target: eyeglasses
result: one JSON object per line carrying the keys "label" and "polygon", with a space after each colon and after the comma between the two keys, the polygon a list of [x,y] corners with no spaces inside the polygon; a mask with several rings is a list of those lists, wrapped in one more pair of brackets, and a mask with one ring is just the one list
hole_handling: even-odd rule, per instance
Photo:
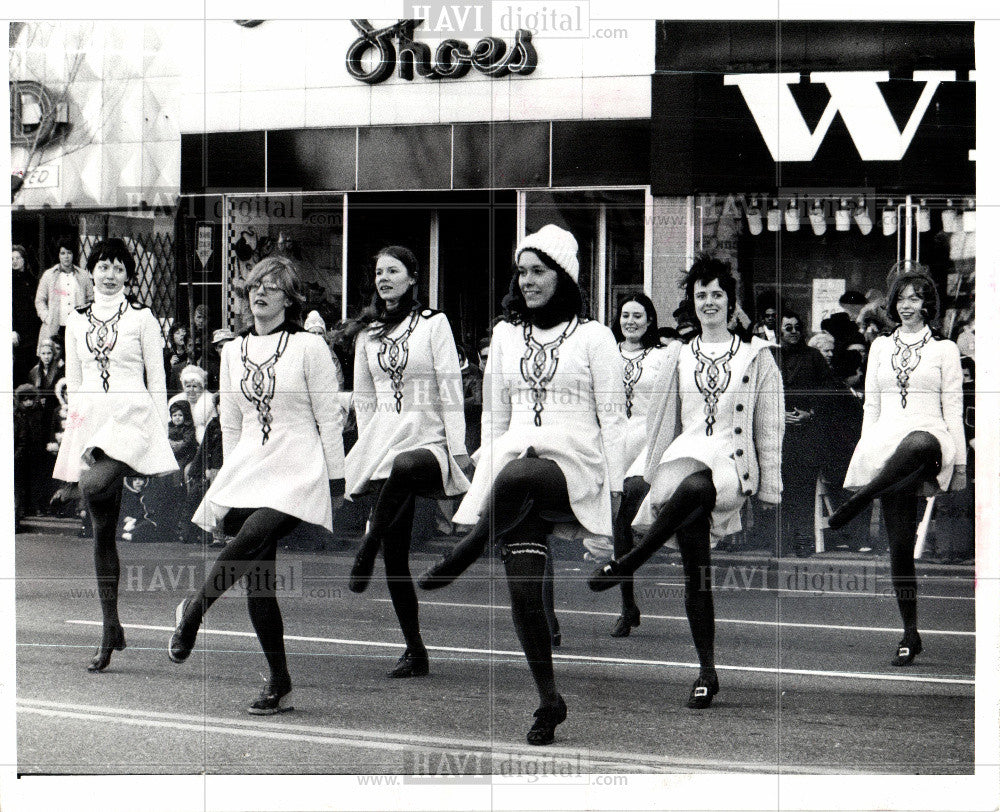
{"label": "eyeglasses", "polygon": [[281,286],[271,282],[258,281],[257,283],[247,285],[246,289],[248,293],[252,293],[258,290],[262,290],[267,295],[279,292],[283,292],[283,288]]}
{"label": "eyeglasses", "polygon": [[798,325],[792,324],[790,325],[786,325],[782,326],[782,331],[787,333],[796,332],[801,332],[801,327]]}

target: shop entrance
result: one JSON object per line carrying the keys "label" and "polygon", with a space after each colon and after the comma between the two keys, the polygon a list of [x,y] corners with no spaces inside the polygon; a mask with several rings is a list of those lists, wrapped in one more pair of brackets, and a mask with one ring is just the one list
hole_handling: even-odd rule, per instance
{"label": "shop entrance", "polygon": [[516,223],[516,194],[512,192],[452,192],[433,194],[405,193],[395,194],[351,194],[348,203],[348,315],[355,318],[370,301],[373,291],[374,256],[381,247],[393,244],[403,245],[414,252],[420,264],[419,290],[423,303],[447,313],[457,342],[474,358],[478,341],[490,334],[492,320],[501,312],[500,303],[507,290],[511,272]]}

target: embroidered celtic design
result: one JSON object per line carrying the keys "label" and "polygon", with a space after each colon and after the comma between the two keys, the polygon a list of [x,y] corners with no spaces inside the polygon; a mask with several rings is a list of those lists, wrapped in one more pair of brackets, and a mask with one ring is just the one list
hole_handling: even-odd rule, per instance
{"label": "embroidered celtic design", "polygon": [[624,361],[623,381],[626,400],[626,417],[631,419],[632,415],[634,389],[641,378],[643,370],[642,363],[653,348],[644,348],[637,356],[629,357],[620,347],[620,353]]}
{"label": "embroidered celtic design", "polygon": [[398,337],[394,338],[384,335],[380,338],[380,346],[377,356],[378,365],[388,375],[393,392],[397,414],[401,413],[403,400],[404,374],[409,358],[408,340],[420,318],[419,311],[414,311],[406,328]]}
{"label": "embroidered celtic design", "polygon": [[241,355],[244,371],[240,384],[241,392],[256,408],[262,432],[262,446],[268,442],[272,421],[271,402],[275,393],[276,382],[275,365],[287,347],[289,332],[282,331],[275,350],[270,357],[261,363],[256,363],[248,357],[248,348],[249,336],[244,336],[241,346]]}
{"label": "embroidered celtic design", "polygon": [[705,399],[706,436],[711,436],[717,419],[717,408],[719,399],[731,383],[732,373],[729,363],[739,349],[741,342],[739,336],[734,335],[729,349],[720,357],[711,357],[701,350],[701,336],[697,337],[691,345],[696,359],[695,371],[694,375],[696,386]]}
{"label": "embroidered celtic design", "polygon": [[893,334],[893,338],[896,348],[891,358],[891,364],[896,373],[897,384],[899,388],[902,408],[906,409],[910,377],[919,364],[921,358],[920,351],[932,337],[929,331],[918,341],[912,344],[902,341],[898,328]]}
{"label": "embroidered celtic design", "polygon": [[128,307],[128,301],[123,301],[116,313],[106,320],[99,319],[92,313],[92,306],[87,308],[86,314],[91,326],[86,334],[85,339],[88,350],[92,353],[98,366],[104,391],[108,393],[110,384],[110,353],[116,344],[118,335],[117,324]]}
{"label": "embroidered celtic design", "polygon": [[523,326],[523,334],[526,347],[525,353],[520,362],[521,378],[530,386],[532,407],[534,414],[533,423],[537,426],[542,426],[542,415],[549,385],[557,370],[559,361],[559,347],[575,329],[579,321],[574,317],[560,335],[551,341],[543,344],[534,339],[532,326],[526,322]]}

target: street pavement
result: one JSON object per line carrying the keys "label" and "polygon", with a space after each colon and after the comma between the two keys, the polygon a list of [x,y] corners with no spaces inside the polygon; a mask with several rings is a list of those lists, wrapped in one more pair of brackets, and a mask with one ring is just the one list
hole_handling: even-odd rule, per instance
{"label": "street pavement", "polygon": [[[202,773],[504,775],[532,770],[585,773],[672,773],[679,772],[971,774],[974,770],[974,587],[971,567],[920,566],[920,621],[925,650],[908,669],[888,665],[901,634],[884,560],[822,558],[794,560],[719,555],[715,560],[717,652],[721,692],[705,712],[685,708],[697,662],[684,613],[679,558],[662,558],[642,572],[636,586],[643,622],[627,639],[608,636],[618,610],[616,591],[594,595],[583,582],[594,566],[560,548],[556,568],[556,604],[564,642],[555,652],[556,680],[570,712],[549,748],[532,748],[524,742],[538,700],[510,620],[507,589],[498,560],[484,558],[450,588],[421,595],[421,625],[431,658],[431,674],[423,679],[389,680],[385,674],[404,650],[379,563],[370,589],[361,597],[346,590],[351,553],[280,551],[279,564],[289,580],[281,599],[296,711],[263,719],[244,712],[262,685],[266,667],[240,596],[223,598],[211,609],[189,662],[173,665],[165,655],[176,603],[201,580],[216,551],[192,545],[119,543],[123,563],[120,611],[129,644],[100,675],[84,670],[101,633],[90,542],[65,533],[43,532],[16,536],[18,767],[20,773],[198,774]],[[415,553],[410,568],[418,574],[436,559]]]}

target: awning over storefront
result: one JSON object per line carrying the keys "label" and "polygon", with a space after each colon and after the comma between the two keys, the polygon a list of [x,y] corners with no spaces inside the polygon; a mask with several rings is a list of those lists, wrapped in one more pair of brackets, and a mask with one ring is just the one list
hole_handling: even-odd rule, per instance
{"label": "awning over storefront", "polygon": [[975,92],[974,27],[972,23],[840,22],[735,23],[731,22],[659,22],[657,30],[656,72],[652,81],[652,188],[657,195],[685,195],[700,192],[806,192],[814,194],[851,188],[882,194],[920,192],[952,195],[975,194]]}

